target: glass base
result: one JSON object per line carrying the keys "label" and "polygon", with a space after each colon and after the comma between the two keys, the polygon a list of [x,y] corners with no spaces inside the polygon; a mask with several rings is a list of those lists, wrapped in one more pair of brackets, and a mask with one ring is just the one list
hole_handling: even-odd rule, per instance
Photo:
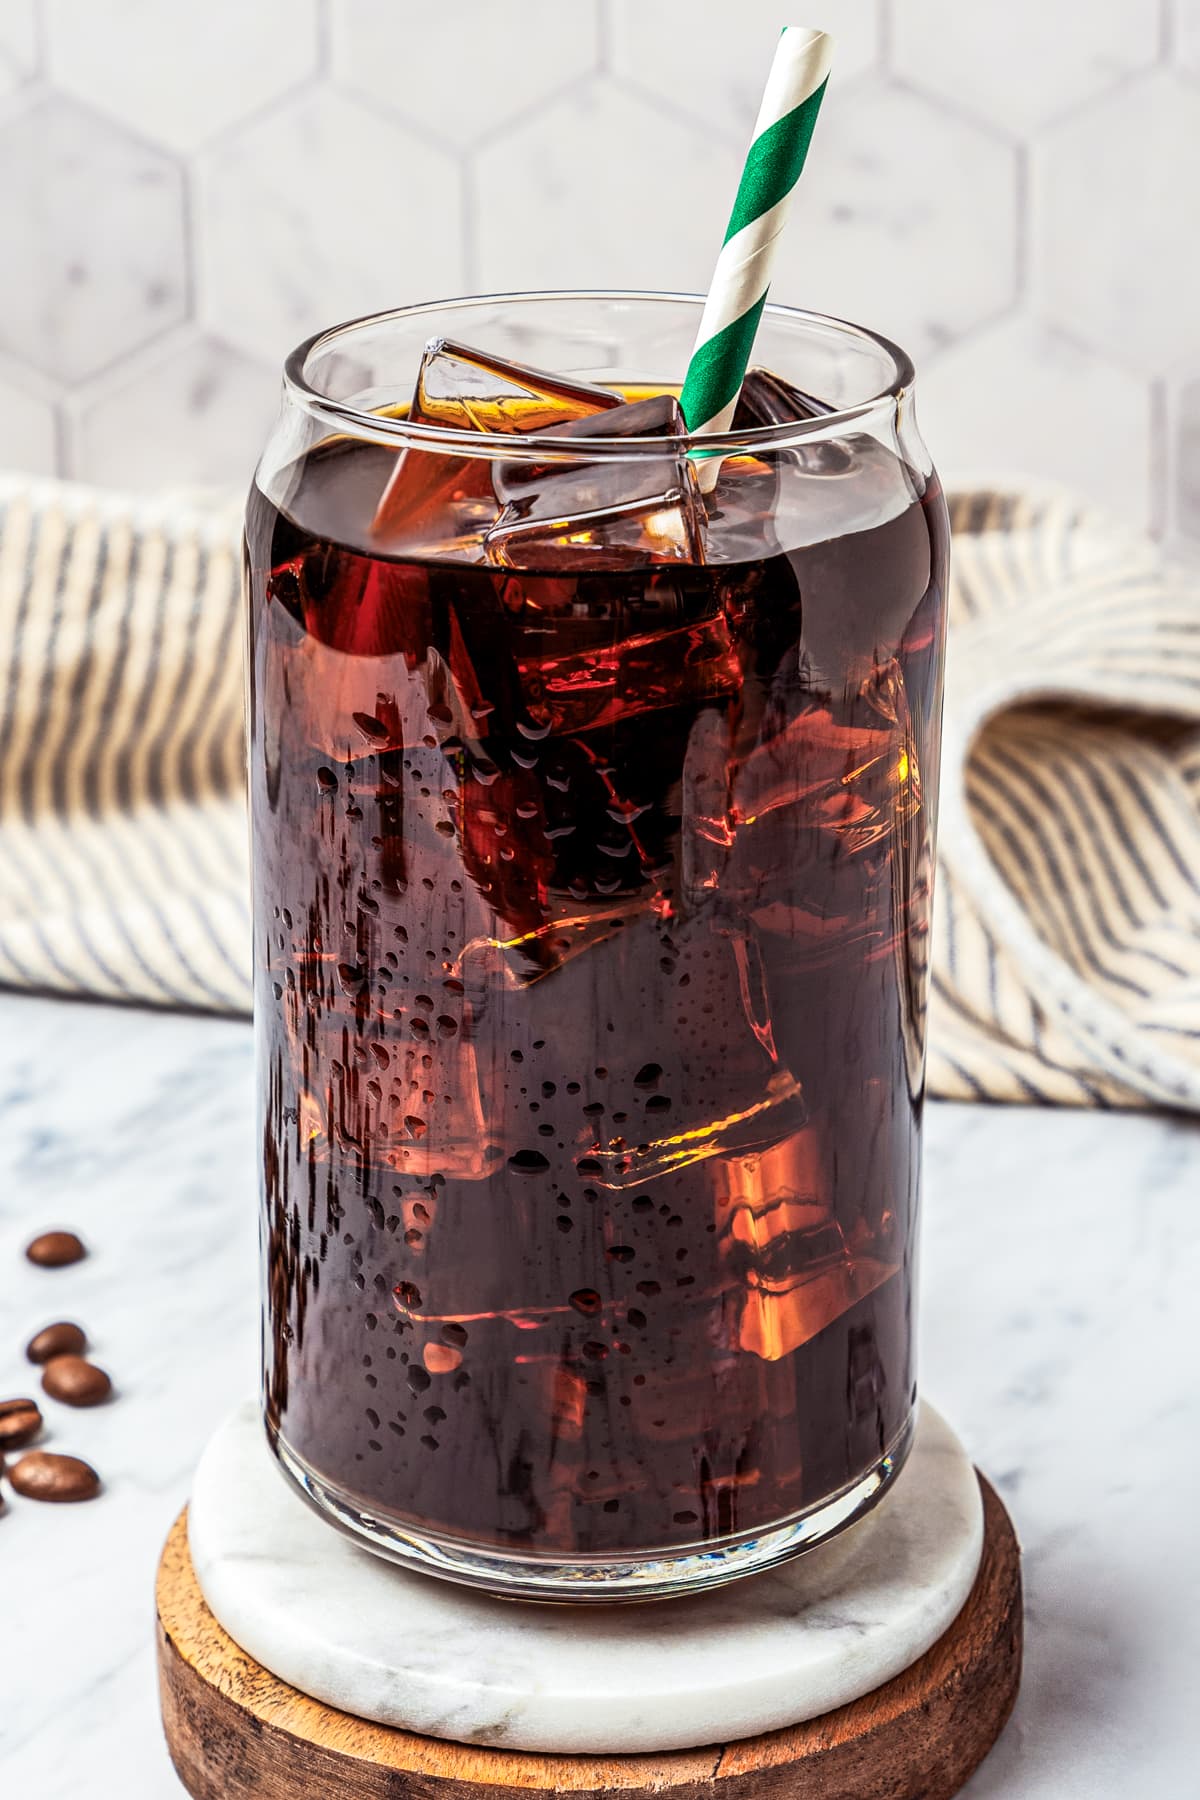
{"label": "glass base", "polygon": [[635,1553],[620,1559],[564,1558],[513,1554],[448,1537],[364,1509],[343,1490],[327,1481],[291,1449],[282,1435],[268,1425],[268,1439],[279,1463],[312,1508],[359,1544],[410,1570],[485,1590],[497,1597],[548,1603],[600,1603],[635,1602],[702,1592],[782,1563],[833,1537],[861,1518],[876,1505],[901,1471],[913,1441],[915,1412],[911,1412],[905,1425],[885,1454],[861,1477],[814,1508],[756,1532],[710,1544]]}

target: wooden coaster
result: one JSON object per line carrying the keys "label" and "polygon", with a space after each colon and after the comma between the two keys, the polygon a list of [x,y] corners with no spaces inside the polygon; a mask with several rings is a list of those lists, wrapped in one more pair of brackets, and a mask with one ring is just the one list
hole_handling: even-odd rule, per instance
{"label": "wooden coaster", "polygon": [[1019,1685],[1022,1641],[1020,1555],[1012,1523],[994,1489],[980,1476],[985,1512],[985,1547],[976,1585],[956,1621],[921,1660],[872,1694],[807,1723],[720,1746],[636,1756],[554,1756],[476,1748],[369,1723],[327,1707],[281,1682],[239,1649],[212,1617],[197,1586],[188,1548],[185,1513],[177,1520],[164,1548],[157,1580],[159,1691],[167,1742],[178,1773],[194,1800],[374,1800],[530,1800],[530,1796],[574,1795],[587,1800],[618,1794],[634,1800],[866,1800],[950,1800],[985,1755],[1009,1716]]}

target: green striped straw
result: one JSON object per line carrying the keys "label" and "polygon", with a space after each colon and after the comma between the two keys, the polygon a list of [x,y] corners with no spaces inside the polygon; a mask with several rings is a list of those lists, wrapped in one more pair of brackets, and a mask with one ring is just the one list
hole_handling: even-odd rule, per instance
{"label": "green striped straw", "polygon": [[[826,89],[833,39],[823,31],[788,25],[780,36],[720,256],[718,260],[680,398],[684,419],[692,436],[727,431],[734,413],[768,291],[776,249],[794,189],[804,165],[817,115]],[[719,459],[708,456],[698,472],[702,488],[712,488],[719,470]]]}

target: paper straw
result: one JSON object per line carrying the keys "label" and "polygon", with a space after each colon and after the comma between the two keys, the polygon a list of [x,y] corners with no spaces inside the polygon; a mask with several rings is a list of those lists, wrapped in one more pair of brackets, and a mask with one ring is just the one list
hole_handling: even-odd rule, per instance
{"label": "paper straw", "polygon": [[[833,43],[828,33],[800,26],[788,26],[782,32],[768,79],[723,245],[716,266],[680,398],[682,411],[691,435],[725,432],[732,420],[769,287],[773,262],[796,182],[802,170],[827,81]],[[708,458],[697,473],[706,490],[716,481],[720,459]]]}

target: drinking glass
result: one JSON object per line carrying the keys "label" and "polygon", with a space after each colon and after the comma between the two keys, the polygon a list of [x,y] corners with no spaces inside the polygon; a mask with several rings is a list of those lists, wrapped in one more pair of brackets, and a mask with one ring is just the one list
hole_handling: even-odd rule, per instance
{"label": "drinking glass", "polygon": [[633,292],[491,296],[402,309],[321,332],[287,360],[283,406],[250,492],[246,531],[266,1430],[281,1468],[324,1517],[394,1561],[504,1595],[569,1601],[639,1599],[711,1586],[794,1555],[860,1517],[898,1476],[911,1441],[916,1394],[913,1335],[927,973],[948,552],[945,505],[913,416],[913,370],[901,350],[859,326],[769,305],[733,431],[692,443],[662,393],[677,393],[699,318],[699,299]]}

